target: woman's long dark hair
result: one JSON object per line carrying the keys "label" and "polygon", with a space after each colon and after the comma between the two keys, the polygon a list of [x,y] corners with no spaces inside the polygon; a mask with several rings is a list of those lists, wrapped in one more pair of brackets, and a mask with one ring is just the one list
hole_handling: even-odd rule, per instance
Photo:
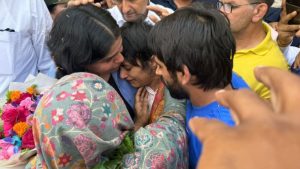
{"label": "woman's long dark hair", "polygon": [[108,53],[112,45],[120,35],[119,27],[108,11],[91,5],[85,5],[67,9],[64,11],[55,19],[54,24],[49,36],[48,43],[47,43],[57,67],[56,78],[60,78],[63,76],[76,72],[81,72],[86,71],[85,67],[105,57]]}

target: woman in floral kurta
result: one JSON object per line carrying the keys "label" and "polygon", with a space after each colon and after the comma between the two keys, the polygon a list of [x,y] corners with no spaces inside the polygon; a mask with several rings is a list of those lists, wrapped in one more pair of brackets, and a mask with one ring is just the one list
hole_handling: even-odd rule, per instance
{"label": "woman in floral kurta", "polygon": [[134,143],[134,151],[123,152],[120,162],[116,161],[113,163],[122,165],[115,165],[105,166],[105,162],[114,160],[111,154],[114,154],[120,145],[133,129],[134,124],[122,100],[115,90],[101,78],[93,74],[85,73],[74,73],[59,80],[42,98],[35,113],[33,125],[33,130],[36,147],[38,154],[28,163],[27,168],[92,168],[95,166],[102,168],[187,168],[187,147],[186,136],[184,128],[184,104],[174,100],[166,93],[165,113],[155,122],[149,125],[136,131],[132,140]]}

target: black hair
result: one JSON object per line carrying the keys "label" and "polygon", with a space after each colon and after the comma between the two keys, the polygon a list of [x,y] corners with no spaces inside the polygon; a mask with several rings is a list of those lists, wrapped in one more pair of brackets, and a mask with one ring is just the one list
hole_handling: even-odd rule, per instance
{"label": "black hair", "polygon": [[76,72],[81,72],[86,71],[86,66],[94,63],[105,57],[108,53],[112,45],[120,35],[120,30],[116,22],[112,17],[109,12],[104,9],[99,8],[93,5],[85,5],[81,6],[69,8],[65,10],[55,19],[53,28],[50,33],[48,42],[47,44],[57,66],[58,67],[56,75],[57,78],[61,78],[62,76]]}
{"label": "black hair", "polygon": [[47,7],[50,13],[54,13],[52,12],[54,11],[57,4],[50,4],[52,5],[47,5]]}
{"label": "black hair", "polygon": [[133,65],[138,66],[138,61],[140,61],[141,65],[143,68],[147,67],[152,55],[152,53],[148,46],[148,42],[147,41],[149,33],[152,27],[152,26],[148,24],[143,21],[139,21],[137,22],[128,22],[124,24],[121,28],[121,34],[123,42],[123,51],[122,53],[124,57],[124,59]]}
{"label": "black hair", "polygon": [[232,76],[233,60],[233,55],[235,54],[236,46],[234,38],[231,32],[228,19],[219,11],[215,9],[211,9],[188,7],[176,10],[172,15],[167,16],[154,26],[151,31],[149,37],[149,45],[154,54],[157,55],[158,59],[164,62],[169,72],[173,75],[178,71],[182,71],[183,64],[187,66],[191,74],[197,78],[193,84],[205,90],[220,88],[223,88],[230,84]]}
{"label": "black hair", "polygon": [[268,9],[273,5],[274,1],[275,0],[250,0],[250,2],[259,2],[264,3],[268,5]]}

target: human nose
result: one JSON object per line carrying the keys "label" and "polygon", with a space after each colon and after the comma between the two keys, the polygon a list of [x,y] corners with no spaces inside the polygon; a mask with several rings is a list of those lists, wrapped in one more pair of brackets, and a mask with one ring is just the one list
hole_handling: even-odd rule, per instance
{"label": "human nose", "polygon": [[118,63],[122,63],[124,60],[124,58],[122,54],[120,53],[115,57],[114,62],[120,64]]}
{"label": "human nose", "polygon": [[128,0],[122,0],[122,2],[119,6],[119,8],[121,8],[122,13],[125,14],[129,12],[130,10],[130,6],[129,2],[126,1]]}
{"label": "human nose", "polygon": [[120,70],[120,76],[122,79],[126,79],[128,76],[128,71],[121,67]]}

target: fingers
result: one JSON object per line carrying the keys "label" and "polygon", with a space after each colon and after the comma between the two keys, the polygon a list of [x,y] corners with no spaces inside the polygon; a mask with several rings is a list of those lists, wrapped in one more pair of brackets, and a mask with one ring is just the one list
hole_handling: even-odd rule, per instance
{"label": "fingers", "polygon": [[223,123],[219,121],[213,119],[201,118],[195,117],[197,118],[193,118],[189,121],[189,125],[193,133],[203,142],[205,142],[209,137],[209,135],[215,134],[219,132],[222,133],[228,131],[223,131],[230,128]]}
{"label": "fingers", "polygon": [[276,28],[278,28],[278,31],[289,32],[291,32],[295,34],[300,28],[300,26],[298,25],[291,25],[284,24],[280,25]]}
{"label": "fingers", "polygon": [[282,16],[279,22],[279,23],[288,24],[289,21],[297,15],[297,12],[295,11],[286,15]]}
{"label": "fingers", "polygon": [[168,11],[165,7],[157,5],[149,5],[148,4],[147,9],[152,11],[156,13],[161,19],[171,14],[172,13]]}
{"label": "fingers", "polygon": [[69,1],[67,6],[70,7],[76,6],[83,5],[90,3],[94,3],[94,0],[71,0]]}
{"label": "fingers", "polygon": [[114,4],[113,0],[105,0],[106,4],[108,8],[112,8],[115,4]]}
{"label": "fingers", "polygon": [[257,67],[254,71],[256,77],[258,81],[262,82],[264,84],[270,89],[271,93],[271,101],[273,106],[273,110],[278,113],[297,114],[298,116],[300,115],[298,110],[297,107],[299,107],[300,95],[300,78],[297,76],[287,71],[281,70],[277,68],[265,67]]}
{"label": "fingers", "polygon": [[299,30],[296,32],[295,36],[300,37],[300,27],[299,25]]}
{"label": "fingers", "polygon": [[135,97],[135,111],[136,115],[135,124],[135,130],[139,129],[138,128],[147,124],[149,119],[148,106],[148,93],[146,89],[142,87],[143,88],[139,88]]}
{"label": "fingers", "polygon": [[162,10],[164,10],[160,7],[156,5],[149,5],[148,4],[147,9],[150,10],[154,12],[159,16],[163,15],[162,14]]}
{"label": "fingers", "polygon": [[106,5],[106,2],[104,1],[102,1],[98,3],[93,3],[93,5],[100,8],[101,7]]}
{"label": "fingers", "polygon": [[136,95],[135,96],[135,102],[140,102],[141,98],[141,95],[143,91],[143,88],[139,88],[137,91]]}
{"label": "fingers", "polygon": [[80,2],[76,0],[71,0],[67,3],[67,7],[79,6],[80,4]]}
{"label": "fingers", "polygon": [[300,52],[299,52],[295,59],[294,64],[294,69],[300,68]]}
{"label": "fingers", "polygon": [[272,110],[270,106],[263,100],[253,92],[247,89],[242,89],[244,90],[234,90],[228,91],[222,90],[216,93],[216,97],[218,102],[219,102],[226,107],[230,109],[233,116],[237,118],[236,121],[243,123],[243,121],[251,119],[263,119],[272,112]]}
{"label": "fingers", "polygon": [[282,0],[282,6],[281,4],[282,10],[283,11],[287,12],[286,11],[286,0]]}
{"label": "fingers", "polygon": [[150,15],[149,18],[152,22],[156,24],[157,23],[160,21],[160,18],[156,17],[158,16]]}
{"label": "fingers", "polygon": [[135,96],[135,100],[138,104],[139,102],[143,104],[143,105],[148,102],[148,94],[147,90],[143,87],[139,88]]}

